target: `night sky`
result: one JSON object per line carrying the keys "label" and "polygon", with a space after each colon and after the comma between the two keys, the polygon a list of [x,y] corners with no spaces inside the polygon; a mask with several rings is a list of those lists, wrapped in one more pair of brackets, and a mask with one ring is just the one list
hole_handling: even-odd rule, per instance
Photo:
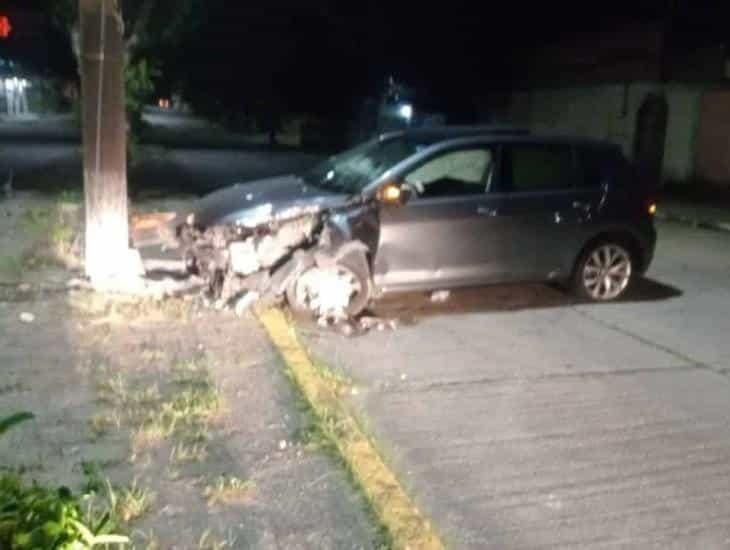
{"label": "night sky", "polygon": [[[335,0],[269,0],[265,2],[206,0],[193,19],[191,29],[176,48],[158,52],[165,77],[160,84],[161,92],[182,84],[189,93],[213,98],[234,108],[242,108],[254,101],[263,101],[287,110],[332,113],[348,112],[356,98],[377,93],[388,74],[417,87],[437,106],[457,109],[487,91],[508,88],[525,59],[535,50],[577,32],[615,28],[628,23],[671,22],[677,42],[689,47],[708,41],[725,40],[730,34],[730,9],[725,1],[646,0],[599,2],[467,2],[456,0],[445,2],[346,2]],[[46,16],[28,30],[17,24],[14,39],[0,46],[0,51],[28,60],[34,67],[74,77],[75,71],[68,43]],[[0,0],[6,11],[20,10],[42,14],[52,0]]]}

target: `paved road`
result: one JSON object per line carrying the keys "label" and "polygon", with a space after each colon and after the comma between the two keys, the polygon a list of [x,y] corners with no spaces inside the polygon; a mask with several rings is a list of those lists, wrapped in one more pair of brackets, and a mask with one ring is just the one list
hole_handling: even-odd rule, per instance
{"label": "paved road", "polygon": [[412,494],[454,548],[730,548],[730,235],[661,224],[657,255],[647,280],[627,302],[609,305],[578,305],[555,289],[539,285],[501,287],[456,293],[447,305],[433,306],[419,296],[404,297],[381,304],[380,311],[412,318],[413,324],[392,332],[375,332],[350,340],[333,334],[310,331],[307,339],[315,354],[348,372],[362,387],[354,399]]}
{"label": "paved road", "polygon": [[[171,149],[153,146],[141,148],[138,161],[129,171],[129,184],[133,197],[139,195],[168,195],[172,193],[203,194],[216,188],[238,182],[294,172],[310,167],[322,157],[318,155],[294,151],[183,149]],[[21,189],[58,190],[79,189],[82,181],[81,149],[79,145],[70,143],[29,142],[23,143],[0,143],[0,184],[5,182],[11,170],[13,174],[15,187]]]}
{"label": "paved road", "polygon": [[[241,136],[228,134],[221,130],[214,131],[205,122],[193,117],[151,111],[148,132],[154,145],[147,144],[137,147],[135,161],[129,169],[128,178],[130,190],[133,197],[156,195],[165,196],[175,193],[202,195],[216,188],[238,182],[295,172],[309,167],[322,158],[323,154],[315,154],[285,147],[271,148],[246,144]],[[10,123],[5,121],[0,124],[0,184],[4,184],[12,171],[15,188],[51,190],[80,189],[82,181],[82,162],[78,131],[69,116],[58,115],[25,122]]]}

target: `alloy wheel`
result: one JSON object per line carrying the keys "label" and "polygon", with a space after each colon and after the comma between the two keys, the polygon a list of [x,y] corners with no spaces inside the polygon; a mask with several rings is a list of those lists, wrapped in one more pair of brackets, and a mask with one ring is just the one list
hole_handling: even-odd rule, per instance
{"label": "alloy wheel", "polygon": [[630,281],[632,273],[632,263],[630,253],[621,246],[614,244],[605,244],[596,248],[587,258],[584,264],[582,275],[582,283],[589,296],[595,300],[605,301],[617,298],[627,287]]}

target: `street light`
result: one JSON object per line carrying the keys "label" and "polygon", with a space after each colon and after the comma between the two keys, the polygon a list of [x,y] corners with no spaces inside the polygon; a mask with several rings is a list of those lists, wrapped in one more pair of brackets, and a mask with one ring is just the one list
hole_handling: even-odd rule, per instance
{"label": "street light", "polygon": [[400,106],[398,110],[399,116],[406,120],[409,125],[413,115],[413,105],[406,103]]}

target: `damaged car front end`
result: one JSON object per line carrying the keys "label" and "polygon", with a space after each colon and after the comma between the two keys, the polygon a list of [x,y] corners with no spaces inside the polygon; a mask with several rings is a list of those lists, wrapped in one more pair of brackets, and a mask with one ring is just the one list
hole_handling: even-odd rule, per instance
{"label": "damaged car front end", "polygon": [[209,195],[176,227],[175,238],[187,272],[201,277],[205,282],[208,297],[220,306],[240,304],[249,305],[254,302],[280,303],[286,299],[294,310],[311,314],[319,319],[334,322],[356,315],[366,307],[372,295],[370,261],[372,248],[377,242],[377,210],[374,205],[360,197],[314,189],[299,178],[293,176],[237,185]]}
{"label": "damaged car front end", "polygon": [[372,189],[372,183],[385,175],[393,165],[413,154],[414,149],[406,140],[379,138],[326,160],[304,174],[278,177],[230,186],[214,192],[201,199],[192,212],[177,217],[167,224],[167,230],[158,232],[183,260],[186,273],[200,277],[204,281],[208,298],[219,306],[237,305],[243,307],[260,300],[270,303],[288,302],[292,310],[313,315],[321,321],[334,322],[354,317],[365,309],[373,295],[372,265],[379,239],[378,196]]}

